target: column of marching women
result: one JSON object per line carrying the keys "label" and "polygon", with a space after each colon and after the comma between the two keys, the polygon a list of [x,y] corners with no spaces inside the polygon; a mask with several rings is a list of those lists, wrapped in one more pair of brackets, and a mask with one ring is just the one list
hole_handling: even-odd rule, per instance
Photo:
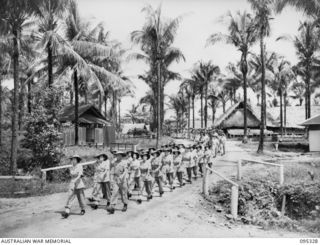
{"label": "column of marching women", "polygon": [[[203,176],[204,168],[207,166],[211,167],[217,154],[225,154],[225,146],[226,138],[224,134],[220,132],[201,132],[203,133],[193,135],[197,143],[192,145],[176,144],[172,143],[168,145],[161,146],[160,149],[151,148],[147,149],[142,149],[136,152],[132,151],[125,152],[117,151],[112,151],[111,156],[107,154],[100,154],[95,157],[96,161],[94,164],[94,182],[89,204],[93,210],[100,208],[105,208],[110,214],[114,213],[120,198],[123,205],[121,211],[126,213],[128,206],[128,200],[135,200],[139,205],[144,201],[151,201],[154,195],[163,196],[166,190],[172,192],[177,188],[181,188]],[[84,193],[85,185],[83,169],[81,163],[82,159],[76,155],[70,158],[72,166],[70,170],[71,179],[65,211],[62,215],[65,219],[70,215],[71,203],[76,196],[81,210],[80,214],[84,215],[86,206]]]}

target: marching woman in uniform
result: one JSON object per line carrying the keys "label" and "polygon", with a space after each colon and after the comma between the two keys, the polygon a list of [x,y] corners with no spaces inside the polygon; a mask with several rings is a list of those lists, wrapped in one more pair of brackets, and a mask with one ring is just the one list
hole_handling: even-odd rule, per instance
{"label": "marching woman in uniform", "polygon": [[140,164],[140,160],[139,158],[140,156],[138,152],[132,152],[131,155],[133,160],[132,160],[130,165],[129,168],[129,180],[128,189],[129,187],[128,193],[128,197],[131,198],[133,189],[135,188],[135,185],[138,189],[138,202],[140,205],[141,201],[141,196],[140,198],[141,192],[141,188],[142,188],[140,179],[141,177]]}
{"label": "marching woman in uniform", "polygon": [[95,175],[97,172],[96,180],[97,184],[98,184],[96,192],[94,196],[93,195],[94,202],[92,206],[93,209],[97,209],[100,201],[99,198],[100,191],[102,191],[103,198],[107,200],[107,208],[110,204],[111,195],[110,174],[110,162],[107,155],[105,154],[98,154],[100,155],[96,156],[97,160],[95,167]]}
{"label": "marching woman in uniform", "polygon": [[112,215],[115,211],[115,207],[117,203],[119,194],[121,197],[121,199],[124,205],[122,209],[123,212],[126,212],[128,204],[127,193],[128,184],[127,183],[128,174],[127,167],[127,160],[123,158],[127,156],[125,155],[128,155],[122,152],[118,152],[114,154],[116,157],[114,161],[111,165],[112,170],[113,168],[114,180],[114,185],[112,194],[111,199],[111,204],[108,208],[107,206],[107,211]]}
{"label": "marching woman in uniform", "polygon": [[192,148],[191,154],[192,156],[191,160],[192,164],[191,164],[193,175],[194,173],[194,179],[197,180],[197,168],[198,170],[197,161],[197,156],[198,158],[197,151],[197,147],[195,144]]}
{"label": "marching woman in uniform", "polygon": [[182,164],[187,167],[186,168],[188,179],[188,181],[191,185],[192,183],[192,155],[190,149],[191,151],[191,147],[189,146],[188,145],[185,149],[185,151],[183,155],[182,156]]}
{"label": "marching woman in uniform", "polygon": [[152,151],[151,154],[152,157],[151,162],[151,174],[154,179],[152,186],[153,187],[155,182],[157,184],[159,189],[159,194],[161,198],[163,194],[164,193],[162,183],[163,180],[161,179],[163,178],[161,169],[162,167],[160,154],[161,154],[160,150],[156,151]]}
{"label": "marching woman in uniform", "polygon": [[79,163],[81,162],[81,158],[77,155],[74,155],[74,156],[70,158],[70,163],[71,161],[72,166],[70,169],[71,180],[69,190],[67,201],[65,208],[65,212],[61,215],[65,218],[69,218],[68,217],[70,213],[71,204],[75,197],[77,196],[77,197],[81,210],[80,214],[83,215],[85,214],[85,202],[84,191],[85,187],[84,183],[82,179],[83,175],[83,168]]}
{"label": "marching woman in uniform", "polygon": [[174,179],[174,175],[173,160],[172,151],[170,148],[166,148],[165,150],[165,154],[162,160],[163,168],[163,172],[165,173],[167,180],[169,184],[170,191],[173,191],[174,187],[173,188]]}
{"label": "marching woman in uniform", "polygon": [[199,169],[199,171],[201,175],[201,177],[203,176],[203,172],[204,158],[204,151],[202,150],[203,146],[198,146],[197,149],[197,153],[198,157],[197,158],[197,162]]}
{"label": "marching woman in uniform", "polygon": [[[146,152],[141,155],[142,156],[142,160],[140,165],[141,177],[141,181],[144,185],[144,187],[147,193],[147,200],[153,199],[152,198],[152,184],[151,169],[150,154]],[[143,189],[142,187],[141,190]]]}
{"label": "marching woman in uniform", "polygon": [[182,163],[182,159],[181,152],[178,150],[174,150],[173,153],[173,163],[175,171],[180,187],[184,186],[183,180],[183,176],[184,170]]}

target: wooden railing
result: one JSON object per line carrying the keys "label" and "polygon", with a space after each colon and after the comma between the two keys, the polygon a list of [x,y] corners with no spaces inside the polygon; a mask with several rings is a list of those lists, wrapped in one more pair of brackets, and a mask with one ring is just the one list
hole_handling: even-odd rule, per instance
{"label": "wooden railing", "polygon": [[238,201],[239,189],[239,185],[233,181],[226,177],[220,173],[207,166],[204,168],[203,187],[203,193],[206,197],[208,194],[208,171],[210,171],[221,178],[232,184],[231,191],[231,215],[232,215],[234,219],[236,219],[238,214]]}
{"label": "wooden railing", "polygon": [[[202,187],[203,189],[203,193],[206,197],[208,194],[208,171],[210,171],[221,178],[225,180],[229,183],[232,184],[231,193],[231,214],[235,219],[237,218],[238,210],[239,185],[222,174],[213,169],[206,166],[204,169],[204,174]],[[284,181],[284,168],[283,164],[279,164],[261,161],[248,159],[241,159],[238,161],[221,160],[224,162],[228,162],[235,163],[237,164],[213,164],[212,168],[213,167],[237,167],[237,172],[236,177],[239,182],[242,178],[242,173],[243,163],[247,162],[260,164],[277,167],[279,168],[279,181],[280,185],[283,185]],[[284,195],[282,202],[282,208],[281,213],[284,214],[286,199]]]}
{"label": "wooden railing", "polygon": [[110,150],[123,150],[128,151],[126,150],[130,151],[129,150],[135,151],[137,150],[137,146],[136,144],[128,143],[110,143]]}

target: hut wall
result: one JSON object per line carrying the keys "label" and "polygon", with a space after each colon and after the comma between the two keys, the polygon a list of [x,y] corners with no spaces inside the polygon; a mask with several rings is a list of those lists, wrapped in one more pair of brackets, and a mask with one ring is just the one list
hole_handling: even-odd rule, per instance
{"label": "hut wall", "polygon": [[309,127],[309,150],[312,152],[319,152],[320,150],[320,125],[314,125],[310,126]]}
{"label": "hut wall", "polygon": [[106,146],[110,146],[110,143],[114,143],[115,141],[115,128],[112,126],[107,126],[105,127],[104,128],[104,133],[103,131],[104,139],[104,143]]}

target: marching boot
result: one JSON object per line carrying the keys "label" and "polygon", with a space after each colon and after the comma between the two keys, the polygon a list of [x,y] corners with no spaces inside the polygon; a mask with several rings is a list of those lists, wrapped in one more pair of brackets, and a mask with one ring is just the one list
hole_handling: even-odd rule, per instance
{"label": "marching boot", "polygon": [[83,215],[85,214],[85,210],[81,210],[80,214]]}
{"label": "marching boot", "polygon": [[141,204],[142,202],[141,198],[140,200],[139,198],[137,201],[138,204]]}
{"label": "marching boot", "polygon": [[95,204],[90,207],[95,210],[98,209],[98,205]]}
{"label": "marching boot", "polygon": [[129,200],[132,196],[132,194],[128,192],[127,195]]}
{"label": "marching boot", "polygon": [[65,212],[61,214],[64,219],[67,219],[69,217],[70,209],[68,208],[66,208]]}
{"label": "marching boot", "polygon": [[114,214],[115,210],[113,207],[109,207],[108,206],[107,211],[109,214]]}
{"label": "marching boot", "polygon": [[109,207],[110,206],[110,202],[107,202],[106,206]]}
{"label": "marching boot", "polygon": [[127,204],[124,204],[122,211],[122,212],[126,212],[127,210]]}
{"label": "marching boot", "polygon": [[159,193],[160,195],[160,197],[163,197],[161,196],[165,193],[163,191]]}

